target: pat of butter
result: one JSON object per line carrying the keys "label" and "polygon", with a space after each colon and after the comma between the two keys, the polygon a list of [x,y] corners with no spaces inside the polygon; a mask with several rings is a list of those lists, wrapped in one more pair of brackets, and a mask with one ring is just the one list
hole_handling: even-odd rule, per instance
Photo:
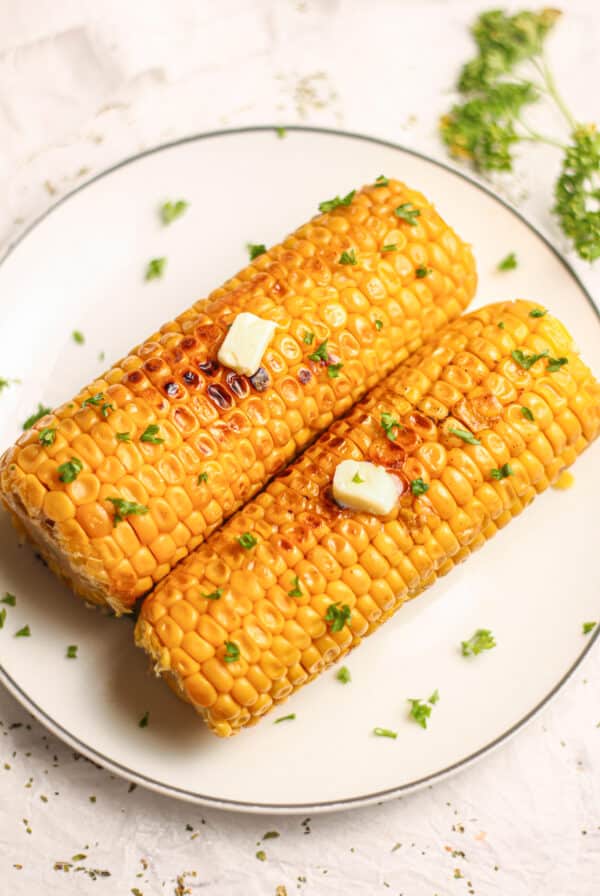
{"label": "pat of butter", "polygon": [[220,363],[240,374],[248,376],[254,375],[261,365],[263,356],[277,326],[274,322],[263,319],[249,312],[241,312],[234,320],[218,352],[217,356]]}
{"label": "pat of butter", "polygon": [[345,460],[338,464],[334,473],[333,486],[333,494],[336,501],[341,505],[357,511],[363,511],[378,515],[387,515],[393,508],[398,500],[400,493],[400,484],[396,477],[388,473],[385,469],[369,462]]}

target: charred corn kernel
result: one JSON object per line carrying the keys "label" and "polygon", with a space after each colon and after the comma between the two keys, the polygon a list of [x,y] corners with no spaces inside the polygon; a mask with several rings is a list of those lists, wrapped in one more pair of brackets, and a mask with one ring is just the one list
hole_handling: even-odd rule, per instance
{"label": "charred corn kernel", "polygon": [[[562,472],[600,431],[600,386],[569,343],[561,342],[561,352],[568,360],[557,375],[548,374],[543,364],[530,369],[520,385],[496,388],[513,350],[514,339],[496,325],[509,320],[523,350],[541,352],[548,346],[537,318],[528,317],[533,304],[519,301],[489,306],[451,323],[331,428],[290,467],[180,565],[143,601],[135,639],[177,682],[182,695],[190,701],[216,734],[227,737],[249,724],[353,648],[403,604],[480,547],[554,481],[571,476]],[[376,462],[393,472],[401,487],[397,505],[387,517],[341,508],[331,498],[331,482],[340,459],[355,450],[359,460]],[[247,551],[227,552],[237,533],[251,531],[256,519],[262,520],[260,562]],[[222,661],[223,643],[230,640],[238,644],[247,670],[238,676]],[[460,429],[477,437],[478,445],[455,437],[446,447],[440,443],[449,419],[455,421],[460,407]],[[189,595],[214,589],[216,581],[223,587],[222,599],[212,607],[196,607]],[[396,441],[390,440],[380,420],[384,411],[403,423]],[[221,701],[213,713],[194,663]],[[210,614],[222,603],[244,623],[220,615],[217,627]],[[422,406],[436,394],[436,422],[424,416]],[[410,485],[416,471],[429,488],[415,496]],[[448,383],[461,394],[437,389],[440,383]],[[491,474],[506,465],[510,472],[499,478]],[[522,406],[532,409],[533,422],[521,413]],[[564,331],[549,318],[551,333]],[[442,416],[442,395],[449,401]],[[180,652],[190,655],[187,667]]]}
{"label": "charred corn kernel", "polygon": [[[28,519],[27,536],[80,595],[124,613],[148,587],[148,577],[155,584],[320,433],[421,344],[465,309],[476,289],[475,265],[470,250],[446,225],[422,195],[392,179],[384,192],[367,186],[349,203],[311,220],[278,245],[254,259],[247,268],[157,332],[56,412],[38,421],[0,461],[0,496],[15,518]],[[120,497],[149,508],[145,514],[127,517],[140,542],[126,548],[120,565],[106,565],[106,539],[115,538],[122,523],[112,529],[96,508],[110,497]],[[247,328],[240,343],[235,334],[250,319],[269,331],[252,359],[241,357],[255,345]],[[416,226],[399,226],[393,209],[409,201],[421,212]],[[60,480],[56,468],[73,457],[81,461],[84,471],[69,485]],[[72,543],[65,525],[73,511],[58,496],[67,494],[81,512],[81,527]],[[413,370],[406,397],[417,393],[429,376]],[[449,401],[460,387],[453,380],[430,400]],[[52,446],[40,445],[39,434],[44,426],[57,430]],[[562,335],[545,324],[537,332],[558,346]],[[340,267],[340,254],[352,247],[358,263]],[[416,262],[431,269],[426,283],[415,276]],[[258,586],[262,588],[269,570],[279,576],[268,558]],[[338,574],[336,562],[321,573],[330,579]],[[117,433],[129,433],[129,440],[118,440]],[[156,558],[152,569],[146,550]],[[336,364],[337,378],[328,375]],[[381,251],[393,243],[396,251]]]}

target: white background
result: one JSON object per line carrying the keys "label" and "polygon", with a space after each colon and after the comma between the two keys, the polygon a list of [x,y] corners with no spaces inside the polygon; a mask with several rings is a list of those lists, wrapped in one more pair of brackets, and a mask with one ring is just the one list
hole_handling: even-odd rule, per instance
{"label": "white background", "polygon": [[[435,896],[466,894],[514,896],[590,896],[597,893],[600,863],[600,656],[597,648],[554,702],[508,745],[448,782],[382,806],[310,819],[243,816],[203,810],[140,790],[99,770],[45,733],[4,691],[0,695],[0,894],[129,894],[135,887],[145,896],[177,893],[177,876],[190,871],[181,888],[211,896],[245,896],[308,894]],[[137,151],[190,133],[249,124],[309,123],[366,132],[445,158],[435,130],[438,117],[450,106],[456,69],[472,52],[466,26],[486,4],[437,0],[239,0],[124,3],[117,0],[0,0],[0,247],[5,247],[26,223],[90,175]],[[578,119],[599,121],[600,10],[595,0],[564,0],[565,16],[548,45],[560,85]],[[515,177],[494,183],[562,248],[566,248],[548,210],[559,160],[553,149],[525,148]],[[600,268],[575,263],[593,296],[600,296]],[[540,127],[559,132],[561,121],[551,113],[540,115]],[[82,852],[86,856],[67,873],[53,866]],[[264,832],[275,830],[281,835],[257,845]],[[109,871],[111,876],[92,878],[93,869]],[[257,849],[266,851],[266,862],[255,859]]]}

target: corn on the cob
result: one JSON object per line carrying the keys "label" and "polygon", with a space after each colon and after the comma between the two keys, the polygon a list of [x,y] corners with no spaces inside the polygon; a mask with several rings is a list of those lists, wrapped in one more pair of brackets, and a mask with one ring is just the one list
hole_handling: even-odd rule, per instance
{"label": "corn on the cob", "polygon": [[[473,296],[477,278],[472,254],[421,195],[396,181],[379,182],[329,208],[277,246],[259,256],[233,279],[161,329],[73,399],[36,423],[0,461],[0,494],[18,526],[34,542],[51,567],[86,599],[123,613],[294,456],[439,327],[460,314]],[[247,379],[221,367],[215,356],[231,322],[244,310],[273,321],[279,326],[257,374]],[[323,359],[310,359],[326,341]]]}
{"label": "corn on the cob", "polygon": [[[453,322],[359,403],[346,418],[334,424],[306,453],[179,566],[143,602],[135,637],[180,696],[191,702],[216,735],[229,736],[258,721],[263,714],[353,648],[401,606],[469,555],[553,482],[600,430],[600,387],[577,354],[563,325],[531,303],[520,301],[489,306]],[[399,477],[403,493],[394,511],[385,518],[341,509],[331,499],[330,486],[337,463],[345,459],[374,461]]]}

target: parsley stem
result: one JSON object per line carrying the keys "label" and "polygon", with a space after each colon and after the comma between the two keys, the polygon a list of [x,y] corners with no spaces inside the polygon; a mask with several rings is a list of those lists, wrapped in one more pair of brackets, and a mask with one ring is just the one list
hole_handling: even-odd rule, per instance
{"label": "parsley stem", "polygon": [[559,92],[544,49],[542,48],[540,52],[540,61],[538,69],[543,79],[549,94],[555,102],[558,108],[565,118],[569,126],[572,131],[576,129],[577,124],[574,118]]}
{"label": "parsley stem", "polygon": [[533,129],[519,116],[518,119],[519,124],[529,133],[526,135],[519,134],[519,140],[531,142],[543,143],[558,148],[562,151],[566,151],[567,146],[554,138],[541,134]]}

